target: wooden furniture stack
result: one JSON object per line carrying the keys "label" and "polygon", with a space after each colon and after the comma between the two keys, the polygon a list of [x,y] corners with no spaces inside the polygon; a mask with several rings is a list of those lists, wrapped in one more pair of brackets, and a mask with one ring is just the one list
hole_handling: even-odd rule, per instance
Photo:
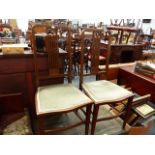
{"label": "wooden furniture stack", "polygon": [[[133,61],[138,60],[142,59],[142,56],[143,44],[137,44],[137,39],[139,32],[139,31],[137,28],[121,26],[114,26],[112,25],[107,27],[109,34],[112,38],[111,53],[110,63],[113,64],[120,63],[135,62]],[[105,49],[107,47],[106,43],[102,42],[101,43],[101,49]]]}

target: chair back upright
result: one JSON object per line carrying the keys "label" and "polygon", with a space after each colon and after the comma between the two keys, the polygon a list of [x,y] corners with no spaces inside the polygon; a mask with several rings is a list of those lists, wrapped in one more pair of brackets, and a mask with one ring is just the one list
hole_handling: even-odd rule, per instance
{"label": "chair back upright", "polygon": [[[104,38],[104,33],[102,29],[86,29],[82,32],[81,39],[81,46],[80,63],[80,89],[83,82],[83,77],[89,75],[95,75],[97,76],[101,74],[105,74],[106,79],[109,67],[109,63],[111,50],[110,46],[111,42],[110,35],[108,35],[108,41],[106,55],[105,65],[105,69],[104,70],[100,70],[99,68],[100,62],[100,58],[99,60],[101,49],[101,39]],[[84,73],[84,66],[85,68],[87,64],[89,68],[89,73]],[[88,50],[88,45],[86,41],[88,38],[91,43],[89,41],[89,48]],[[89,37],[88,37],[88,33],[93,35],[89,35]],[[89,62],[86,61],[90,60],[89,61]]]}
{"label": "chair back upright", "polygon": [[48,75],[52,77],[55,77],[59,75],[60,74],[59,67],[59,54],[58,41],[59,37],[55,31],[48,30],[51,32],[48,32],[47,37],[46,35],[44,39],[45,41],[45,47],[48,57],[48,73],[49,71]]}
{"label": "chair back upright", "polygon": [[[65,75],[61,63],[63,63],[64,62],[60,62],[60,54],[69,55],[68,57],[70,58],[70,37],[70,32],[69,30],[66,38],[67,42],[67,52],[61,49],[59,49],[58,44],[59,37],[57,33],[57,29],[52,28],[46,25],[35,25],[32,29],[32,49],[34,57],[34,61],[36,81],[36,86],[40,86],[42,82],[43,81],[47,81],[54,78],[63,78],[67,76],[69,82],[72,79],[68,76],[71,76],[70,72],[70,68],[67,73]],[[39,53],[37,52],[36,43],[36,34],[38,33],[45,33],[43,37],[45,47],[44,48],[44,53]],[[47,62],[46,60],[47,68],[47,72],[42,74],[41,71],[40,66],[42,59],[41,61],[41,56],[43,55],[47,55]]]}

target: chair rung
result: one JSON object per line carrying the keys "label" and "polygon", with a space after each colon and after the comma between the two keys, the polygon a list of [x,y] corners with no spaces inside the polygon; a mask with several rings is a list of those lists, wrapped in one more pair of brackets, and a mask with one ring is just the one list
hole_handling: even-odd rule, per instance
{"label": "chair rung", "polygon": [[76,127],[83,124],[83,122],[79,122],[79,123],[74,124],[67,127],[62,128],[50,129],[45,129],[44,132],[46,134],[50,134],[62,131],[68,130],[72,128]]}
{"label": "chair rung", "polygon": [[118,115],[105,118],[101,118],[97,119],[97,122],[102,121],[111,120],[109,119],[114,119],[120,116],[120,114]]}
{"label": "chair rung", "polygon": [[79,114],[78,111],[76,111],[74,112],[77,117],[83,122],[85,122]]}
{"label": "chair rung", "polygon": [[86,111],[83,109],[79,109],[84,113],[82,114],[86,115]]}

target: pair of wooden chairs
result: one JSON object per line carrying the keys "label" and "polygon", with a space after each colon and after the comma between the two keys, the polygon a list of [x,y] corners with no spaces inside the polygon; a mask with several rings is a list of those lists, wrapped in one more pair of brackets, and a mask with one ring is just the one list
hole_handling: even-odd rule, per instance
{"label": "pair of wooden chairs", "polygon": [[[38,126],[38,134],[49,134],[79,126],[84,123],[85,125],[85,134],[89,134],[89,127],[90,123],[92,124],[91,129],[91,134],[95,134],[95,129],[97,121],[105,120],[103,121],[109,123],[105,124],[101,124],[101,128],[106,129],[106,130],[99,134],[109,133],[107,134],[120,134],[125,132],[126,126],[126,121],[129,115],[133,94],[129,91],[111,82],[104,80],[85,83],[83,81],[84,74],[83,70],[85,48],[84,39],[84,32],[82,33],[81,38],[80,68],[80,87],[83,91],[83,92],[76,87],[71,84],[72,74],[72,58],[71,41],[72,39],[70,31],[68,30],[66,37],[67,46],[66,47],[68,62],[68,71],[66,75],[63,74],[59,68],[59,58],[58,37],[55,31],[51,30],[46,33],[48,34],[44,37],[45,45],[45,50],[47,54],[47,62],[49,67],[47,73],[43,75],[39,70],[39,63],[37,59],[38,55],[36,51],[36,36],[37,30],[39,26],[34,26],[32,32],[32,49],[34,53],[34,59],[36,80],[36,84],[37,88],[35,101],[37,118]],[[56,128],[51,130],[46,128],[45,119],[48,117],[56,115],[60,115],[69,113],[70,112],[74,112],[78,117],[81,121],[75,124],[64,127]],[[101,31],[96,29],[92,29],[93,38],[92,41],[91,59],[91,64],[90,75],[98,75],[100,71],[99,66],[99,57],[100,47]],[[69,84],[54,84],[42,85],[42,81],[51,79],[55,78],[63,78],[67,77]],[[120,103],[124,104],[124,109],[120,112],[115,110],[115,104]],[[80,109],[84,115],[84,121],[81,117],[78,112]],[[104,118],[98,118],[98,114],[103,111]],[[110,125],[112,126],[111,130],[107,129]],[[93,104],[93,112],[91,112],[92,108]],[[124,119],[120,119],[121,115]]]}

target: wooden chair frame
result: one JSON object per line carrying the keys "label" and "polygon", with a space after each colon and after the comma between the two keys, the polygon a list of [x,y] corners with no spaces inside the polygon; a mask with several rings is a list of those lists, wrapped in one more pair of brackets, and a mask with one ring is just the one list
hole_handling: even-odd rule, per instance
{"label": "wooden chair frame", "polygon": [[[127,121],[130,115],[132,100],[133,100],[133,96],[132,96],[128,98],[123,98],[114,102],[110,102],[99,104],[94,104],[94,108],[93,113],[92,123],[91,134],[94,135],[96,127],[96,123],[100,121],[105,121],[117,118],[118,117],[124,116],[122,117],[124,117],[124,121],[122,127],[122,128],[124,131],[124,133],[128,131],[125,131],[125,126],[126,128]],[[117,111],[118,114],[116,114],[110,117],[99,118],[99,119],[97,118],[99,110],[99,107],[103,105],[107,105],[105,104],[111,105],[109,106],[113,108],[110,109],[113,110]],[[116,109],[115,108],[113,105],[116,105],[114,104],[125,102],[123,101],[127,101],[128,103],[128,105],[127,103],[121,112]]]}
{"label": "wooden chair frame", "polygon": [[[67,130],[80,125],[84,123],[85,125],[85,134],[88,134],[89,131],[90,115],[92,103],[82,105],[73,107],[68,109],[62,110],[64,111],[60,110],[59,112],[50,112],[42,114],[40,114],[37,116],[38,122],[38,134],[52,134],[61,131]],[[58,63],[58,36],[56,30],[55,32],[51,30],[53,32],[51,32],[46,36],[44,40],[45,40],[46,51],[48,55],[48,59],[49,69],[48,73],[50,73],[45,77],[39,77],[38,67],[37,60],[37,54],[35,44],[35,31],[32,30],[33,34],[33,49],[36,75],[36,85],[39,86],[40,86],[40,80],[45,79],[51,78],[64,77],[64,75],[60,74],[58,68],[59,64]],[[70,112],[75,112],[75,113],[80,120],[81,121],[77,123],[69,126],[55,129],[45,129],[44,119],[48,116],[52,116],[58,114],[68,113]],[[71,83],[71,75],[72,77],[71,70],[72,70],[70,66],[72,66],[72,62],[71,57],[72,59],[71,45],[71,41],[72,41],[71,37],[70,30],[68,30],[67,39],[67,44],[66,48],[69,62],[69,68],[67,76],[68,76],[68,82]],[[83,119],[79,116],[77,111],[80,109],[84,108],[85,106],[86,110],[86,120],[81,120]],[[36,102],[36,106],[37,108],[37,104]],[[37,113],[37,109],[36,107],[36,111]]]}
{"label": "wooden chair frame", "polygon": [[[92,115],[93,113],[92,123],[91,134],[93,134],[95,133],[96,123],[99,121],[104,121],[116,118],[120,116],[124,115],[124,121],[122,127],[122,129],[125,129],[127,120],[128,116],[129,117],[133,95],[130,95],[130,96],[122,98],[119,99],[119,100],[111,102],[106,102],[98,104],[94,103],[93,106],[93,110]],[[108,52],[106,63],[106,66],[104,71],[100,71],[99,68],[99,61],[100,45],[100,41],[102,36],[102,32],[101,30],[93,29],[87,31],[91,31],[93,33],[92,46],[92,52],[94,51],[93,55],[92,56],[92,61],[93,61],[92,65],[92,69],[90,70],[90,74],[85,74],[83,73],[84,53],[85,49],[84,44],[84,32],[82,33],[81,46],[82,47],[81,54],[81,62],[80,79],[80,88],[82,88],[83,78],[83,76],[87,75],[91,75],[106,74],[104,73],[108,74],[109,65],[109,61],[111,52],[111,37],[109,33],[109,37]],[[112,109],[116,110],[114,106],[116,104],[120,102],[121,103],[125,101],[127,101],[127,104],[126,104],[124,109],[121,112],[117,111],[119,113],[115,115],[111,117],[101,118],[102,119],[97,119],[99,108],[100,106],[105,105],[107,104],[111,106]],[[87,92],[83,89],[86,94],[91,98]]]}

